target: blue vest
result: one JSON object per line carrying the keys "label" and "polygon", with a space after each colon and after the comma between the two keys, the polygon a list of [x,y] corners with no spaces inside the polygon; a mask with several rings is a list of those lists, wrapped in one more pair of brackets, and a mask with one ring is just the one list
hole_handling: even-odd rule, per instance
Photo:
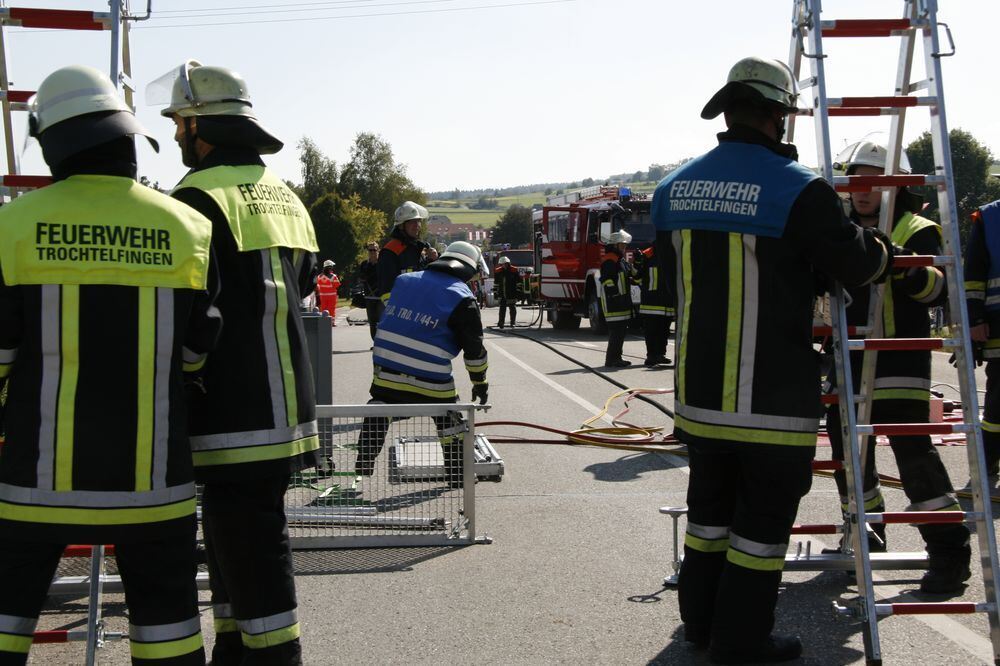
{"label": "blue vest", "polygon": [[807,185],[819,176],[807,168],[760,145],[726,141],[704,155],[688,162],[665,177],[656,188],[651,207],[652,221],[659,232],[683,229],[721,231],[777,238],[782,237],[793,202]]}
{"label": "blue vest", "polygon": [[1000,263],[1000,201],[995,201],[980,208],[984,229],[986,244],[990,259],[987,277],[986,302],[985,309],[990,312],[1000,311]]}
{"label": "blue vest", "polygon": [[378,324],[373,353],[374,362],[378,365],[396,372],[434,381],[450,381],[452,377],[451,359],[458,355],[460,348],[447,321],[462,300],[474,297],[469,287],[458,278],[442,272],[426,270],[401,274],[395,281],[384,312]]}

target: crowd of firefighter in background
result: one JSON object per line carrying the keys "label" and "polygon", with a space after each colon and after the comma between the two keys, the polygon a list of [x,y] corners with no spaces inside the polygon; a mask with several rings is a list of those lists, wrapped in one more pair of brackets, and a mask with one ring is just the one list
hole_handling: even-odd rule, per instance
{"label": "crowd of firefighter in background", "polygon": [[[169,196],[136,184],[136,134],[158,146],[102,73],[84,66],[62,67],[44,80],[31,107],[31,128],[54,178],[52,185],[18,197],[0,209],[0,377],[5,395],[0,459],[0,663],[25,663],[46,593],[66,544],[114,544],[129,612],[132,663],[202,664],[206,659],[198,610],[195,482],[202,484],[201,517],[215,628],[212,664],[301,664],[300,634],[284,498],[292,474],[315,465],[319,443],[314,389],[302,319],[302,300],[336,318],[340,281],[334,261],[319,263],[314,229],[301,202],[261,158],[283,147],[255,116],[245,80],[231,69],[187,61],[150,85],[149,98],[160,95],[187,173]],[[648,368],[675,367],[675,436],[689,451],[688,523],[678,589],[684,639],[719,663],[793,660],[803,649],[796,636],[773,633],[775,601],[797,505],[810,486],[823,391],[837,391],[811,333],[815,301],[837,281],[849,290],[848,324],[864,324],[872,285],[886,283],[883,317],[887,337],[928,337],[930,309],[945,302],[947,274],[937,267],[894,267],[894,256],[941,254],[941,227],[921,215],[921,198],[900,187],[890,234],[877,230],[881,195],[855,192],[846,203],[822,177],[798,164],[794,145],[782,142],[786,116],[796,109],[797,93],[790,70],[779,61],[750,57],[737,62],[701,114],[706,120],[725,115],[718,146],[667,175],[654,192],[649,211],[656,236],[638,247],[624,228],[630,212],[612,202],[599,273],[600,312],[610,331],[605,366],[625,368],[622,349],[630,319],[642,318]],[[498,329],[515,326],[526,283],[506,256],[488,268],[480,248],[458,240],[439,253],[418,237],[428,210],[408,200],[399,205],[387,243],[370,245],[357,273],[372,340],[371,402],[397,404],[458,402],[451,361],[461,353],[476,401],[488,402],[487,359],[481,315],[482,279],[489,273],[499,308]],[[984,437],[989,474],[996,476],[1000,453],[997,377],[1000,343],[1000,201],[977,210],[964,260],[971,336],[987,369]],[[872,422],[928,422],[931,370],[929,350],[878,355]],[[911,510],[947,510],[958,505],[948,474],[928,436],[895,436],[889,440]],[[956,594],[970,576],[969,530],[961,523],[920,526],[930,560],[920,588],[930,594]],[[390,420],[374,416],[362,426],[354,472],[361,478],[372,475]],[[461,424],[456,417],[436,418],[450,488],[462,488]],[[846,174],[879,174],[886,168],[886,146],[860,140],[838,158]],[[870,446],[863,500],[868,512],[885,508]],[[835,458],[844,458],[838,409],[824,414]],[[887,533],[876,523],[868,537],[872,551],[885,551]],[[848,511],[845,473],[836,473],[843,511]],[[666,354],[671,324],[676,333],[675,364]]]}

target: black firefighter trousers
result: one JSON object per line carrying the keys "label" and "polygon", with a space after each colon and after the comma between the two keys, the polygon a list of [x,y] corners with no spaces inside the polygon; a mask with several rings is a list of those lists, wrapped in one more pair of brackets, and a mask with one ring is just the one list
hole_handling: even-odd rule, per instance
{"label": "black firefighter trousers", "polygon": [[505,324],[505,318],[506,312],[509,308],[510,316],[510,327],[515,327],[516,323],[516,299],[507,299],[501,298],[499,301],[499,306],[498,327],[503,328]]}
{"label": "black firefighter trousers", "polygon": [[1000,360],[991,360],[986,362],[986,394],[984,400],[984,409],[982,419],[982,431],[986,464],[986,473],[996,474],[1000,457]]}
{"label": "black firefighter trousers", "polygon": [[203,496],[203,529],[207,554],[216,638],[212,656],[212,666],[301,665],[301,653],[291,550],[284,507],[284,498],[290,478],[288,473],[262,478],[228,482],[209,482],[205,484]]}
{"label": "black firefighter trousers", "polygon": [[668,339],[668,333],[671,319],[661,314],[642,313],[642,318],[646,352],[646,360],[666,358]]}
{"label": "black firefighter trousers", "polygon": [[[456,411],[445,416],[432,417],[441,444],[447,480],[455,487],[459,487],[462,481],[463,467],[463,451],[464,433],[467,429],[464,420]],[[375,462],[381,451],[392,420],[402,420],[395,418],[372,416],[363,420],[358,442],[358,453],[355,464],[355,474],[362,476],[372,476],[374,472]],[[370,400],[368,404],[407,404],[405,403],[392,403],[382,400]]]}
{"label": "black firefighter trousers", "polygon": [[623,346],[628,326],[628,320],[621,320],[619,321],[607,321],[608,335],[608,342],[606,350],[605,365],[613,365],[623,360],[622,356],[623,352]]}
{"label": "black firefighter trousers", "polygon": [[[123,584],[129,615],[129,637],[133,664],[168,666],[200,665],[205,663],[196,585],[195,520],[193,514],[183,536],[160,540],[115,544],[115,556]],[[66,544],[0,539],[0,652],[0,666],[26,664],[31,636]],[[34,647],[37,663],[50,663],[45,655],[46,645]]]}
{"label": "black firefighter trousers", "polygon": [[696,633],[711,638],[712,645],[724,650],[735,650],[758,645],[770,635],[774,624],[774,614],[788,540],[800,500],[809,490],[812,479],[811,462],[815,448],[741,443],[714,442],[689,445],[688,525],[678,590],[681,616],[689,637]]}

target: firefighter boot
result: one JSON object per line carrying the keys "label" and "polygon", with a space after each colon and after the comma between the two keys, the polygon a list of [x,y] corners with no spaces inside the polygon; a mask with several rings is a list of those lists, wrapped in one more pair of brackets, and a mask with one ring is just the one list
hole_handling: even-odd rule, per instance
{"label": "firefighter boot", "polygon": [[754,645],[744,645],[722,646],[712,645],[709,652],[710,662],[717,664],[735,664],[770,663],[788,661],[798,658],[801,654],[802,648],[800,639],[793,635],[773,634],[763,641]]}
{"label": "firefighter boot", "polygon": [[964,588],[964,582],[971,577],[970,563],[971,555],[971,550],[967,546],[964,550],[939,554],[929,553],[929,568],[921,580],[920,587],[921,592],[931,594],[954,594],[962,592]]}

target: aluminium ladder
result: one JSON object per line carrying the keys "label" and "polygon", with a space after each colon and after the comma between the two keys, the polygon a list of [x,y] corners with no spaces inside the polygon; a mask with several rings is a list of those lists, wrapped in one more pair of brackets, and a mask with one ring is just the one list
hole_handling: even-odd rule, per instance
{"label": "aluminium ladder", "polygon": [[4,1],[0,0],[0,118],[4,126],[4,144],[6,160],[6,172],[0,176],[0,192],[15,198],[20,192],[45,186],[51,182],[50,176],[21,175],[12,122],[12,111],[29,111],[29,100],[35,94],[35,90],[11,89],[4,32],[4,26],[49,30],[110,31],[110,58],[109,75],[116,88],[122,88],[126,104],[134,110],[133,97],[135,87],[131,79],[130,22],[146,20],[151,14],[152,0],[147,0],[146,15],[133,15],[130,10],[130,0],[109,0],[109,12],[7,7]]}
{"label": "aluminium ladder", "polygon": [[[882,337],[882,285],[874,288],[866,327],[850,328],[846,325],[844,289],[837,283],[831,292],[832,330],[845,455],[843,465],[847,473],[850,520],[844,526],[844,541],[852,545],[859,596],[852,608],[837,608],[844,613],[858,616],[862,621],[867,664],[882,664],[877,620],[880,616],[907,614],[949,614],[982,612],[988,615],[994,663],[1000,664],[1000,621],[998,615],[997,549],[987,484],[963,281],[957,212],[942,80],[941,58],[955,53],[949,29],[937,21],[937,0],[904,0],[903,18],[822,21],[821,0],[794,0],[789,63],[797,80],[804,58],[810,63],[811,77],[800,81],[800,87],[813,92],[813,105],[800,113],[813,116],[819,164],[825,177],[839,192],[882,191],[879,228],[890,233],[896,187],[931,184],[937,189],[945,252],[942,256],[896,257],[895,267],[938,266],[946,270],[952,339],[903,339]],[[972,523],[977,534],[985,593],[983,602],[876,603],[873,587],[872,560],[866,533],[867,524],[880,522],[913,524]],[[865,513],[863,498],[863,463],[870,435],[946,434],[955,432],[965,433],[973,496],[973,511],[940,511]],[[869,424],[876,354],[901,350],[952,349],[957,357],[964,424]],[[901,37],[895,92],[891,97],[834,97],[827,96],[823,41],[826,37]],[[834,177],[830,147],[829,117],[834,116],[878,116],[891,116],[885,175]],[[929,106],[935,170],[933,175],[898,175],[906,110],[918,106]],[[849,350],[864,350],[860,396],[853,395]],[[911,83],[915,44],[922,37],[926,79]],[[939,27],[945,28],[951,48],[946,54],[940,50]],[[788,141],[794,140],[795,115],[788,117]],[[851,334],[865,338],[849,340]]]}

